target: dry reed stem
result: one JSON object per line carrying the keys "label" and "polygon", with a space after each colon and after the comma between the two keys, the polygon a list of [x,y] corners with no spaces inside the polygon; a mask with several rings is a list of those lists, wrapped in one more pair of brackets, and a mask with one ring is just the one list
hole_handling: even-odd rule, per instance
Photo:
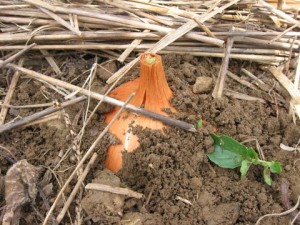
{"label": "dry reed stem", "polygon": [[[83,9],[73,8],[68,8],[60,6],[56,6],[43,2],[39,0],[24,0],[24,1],[32,4],[38,6],[48,9],[54,12],[66,13],[84,16],[96,18],[110,21],[119,23],[125,25],[132,26],[137,28],[153,30],[164,33],[172,32],[175,29],[154,24],[147,24],[139,21],[123,19],[117,16],[95,12],[91,12]],[[193,33],[189,33],[185,32],[185,36],[194,40],[212,44],[214,45],[221,46],[223,45],[223,41],[218,39],[205,36]],[[237,1],[239,0],[234,0]]]}
{"label": "dry reed stem", "polygon": [[68,209],[76,195],[79,189],[82,185],[87,175],[95,161],[97,157],[97,154],[95,153],[94,152],[90,160],[87,164],[84,170],[78,179],[76,184],[73,188],[73,189],[66,202],[65,202],[63,207],[58,215],[56,219],[59,224],[64,217]]}
{"label": "dry reed stem", "polygon": [[[5,121],[5,119],[9,108],[6,106],[4,106],[10,104],[10,102],[14,93],[17,83],[19,79],[20,74],[19,71],[15,71],[15,72],[12,79],[5,97],[3,103],[5,105],[2,105],[0,115],[0,127]],[[23,66],[24,60],[24,58],[21,58],[18,63],[19,66]]]}
{"label": "dry reed stem", "polygon": [[263,104],[267,103],[266,102],[264,99],[252,96],[251,96],[238,92],[227,89],[224,89],[224,94],[227,96],[232,97],[238,99],[249,101],[257,101]]}
{"label": "dry reed stem", "polygon": [[252,73],[244,68],[242,68],[241,71],[252,79],[254,80],[254,84],[262,90],[266,92],[268,92],[271,88],[270,86],[265,83],[260,79]]}
{"label": "dry reed stem", "polygon": [[262,0],[258,0],[258,3],[266,8],[279,17],[283,18],[285,20],[290,23],[295,24],[299,23],[300,22],[296,20],[284,12],[280,10],[275,8],[271,5]]}
{"label": "dry reed stem", "polygon": [[[25,125],[29,123],[45,116],[51,114],[60,110],[60,108],[56,107],[50,107],[46,109],[31,115],[26,117],[24,117],[12,123],[10,123],[10,122],[0,126],[0,134]],[[67,101],[61,104],[61,108],[64,108],[82,101],[86,99],[85,95],[80,97]]]}
{"label": "dry reed stem", "polygon": [[[229,64],[229,62],[231,51],[234,41],[233,37],[229,37],[226,44],[225,53],[225,57],[223,58],[219,73],[218,77],[217,82],[212,93],[212,96],[215,98],[221,98],[225,84],[225,80]],[[234,31],[234,28],[231,28],[231,31]]]}
{"label": "dry reed stem", "polygon": [[62,73],[59,67],[56,63],[53,57],[49,55],[48,51],[46,50],[40,50],[41,52],[44,56],[49,64],[52,68],[54,72],[58,75]]}
{"label": "dry reed stem", "polygon": [[227,73],[228,76],[241,84],[256,91],[258,91],[258,90],[254,85],[247,81],[239,77],[235,74],[228,70]]}
{"label": "dry reed stem", "polygon": [[11,56],[5,60],[3,61],[2,59],[0,62],[0,68],[1,68],[7,64],[15,60],[21,56],[27,51],[34,47],[36,44],[34,43],[28,46],[23,47],[25,46],[23,46],[22,50]]}
{"label": "dry reed stem", "polygon": [[56,112],[38,119],[20,126],[20,128],[24,128],[32,126],[41,124],[46,123],[48,123],[50,121],[57,120],[61,119],[61,114]]}
{"label": "dry reed stem", "polygon": [[[170,32],[165,36],[151,48],[147,51],[150,52],[156,53],[164,48],[185,34],[197,26],[196,22],[191,20],[183,25],[177,29]],[[139,56],[132,61],[126,65],[126,68],[123,67],[107,80],[108,85],[109,84],[113,82],[120,77],[124,76],[139,60]],[[202,23],[211,18],[217,14],[221,12],[227,8],[238,2],[240,0],[234,0],[229,3],[225,4],[225,5],[220,7],[209,13],[207,13],[198,17],[197,19]]]}
{"label": "dry reed stem", "polygon": [[126,196],[135,198],[139,199],[144,197],[144,195],[140,193],[133,191],[127,188],[113,187],[113,186],[96,183],[90,183],[85,186],[85,189],[90,190],[92,190],[106,192],[112,193],[120,195],[126,195]]}
{"label": "dry reed stem", "polygon": [[41,11],[48,15],[60,24],[76,34],[80,37],[81,36],[81,32],[70,24],[58,16],[54,13],[44,8],[40,7],[38,7]]}
{"label": "dry reed stem", "polygon": [[300,118],[300,90],[294,86],[294,84],[284,75],[282,71],[284,68],[283,66],[277,67],[273,66],[269,66],[265,69],[269,70],[271,73],[288,92],[292,98],[293,104],[295,108],[295,111],[298,117]]}
{"label": "dry reed stem", "polygon": [[104,129],[96,139],[94,142],[86,152],[85,154],[75,168],[72,173],[69,177],[65,182],[65,183],[61,188],[61,189],[57,195],[51,207],[47,213],[47,214],[43,222],[43,225],[47,225],[49,218],[52,214],[60,198],[63,194],[65,190],[69,184],[76,175],[78,170],[83,166],[83,164],[87,159],[93,152],[95,148],[99,142],[108,131],[109,129],[112,125],[118,118],[123,111],[134,95],[131,95],[120,109],[118,112],[111,121]]}

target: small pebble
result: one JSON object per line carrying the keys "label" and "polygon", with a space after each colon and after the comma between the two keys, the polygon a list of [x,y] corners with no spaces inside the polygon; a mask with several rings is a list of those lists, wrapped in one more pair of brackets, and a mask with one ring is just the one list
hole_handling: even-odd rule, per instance
{"label": "small pebble", "polygon": [[198,77],[196,80],[195,84],[193,86],[193,92],[197,94],[209,93],[211,91],[213,83],[213,79],[210,77]]}

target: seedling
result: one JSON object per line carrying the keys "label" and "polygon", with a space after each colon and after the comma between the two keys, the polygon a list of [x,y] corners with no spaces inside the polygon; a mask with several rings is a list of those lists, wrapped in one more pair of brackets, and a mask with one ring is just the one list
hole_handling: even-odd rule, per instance
{"label": "seedling", "polygon": [[251,165],[260,165],[264,167],[263,173],[263,177],[266,184],[271,185],[272,181],[270,173],[280,174],[282,170],[280,162],[273,161],[271,162],[259,159],[258,154],[251,148],[249,148],[230,137],[225,135],[210,134],[214,141],[214,151],[208,154],[209,159],[220,167],[225,168],[233,169],[239,167],[240,167],[241,179],[245,178],[249,169]]}
{"label": "seedling", "polygon": [[197,129],[201,127],[202,127],[203,123],[203,120],[201,119],[199,119],[195,125],[196,130]]}

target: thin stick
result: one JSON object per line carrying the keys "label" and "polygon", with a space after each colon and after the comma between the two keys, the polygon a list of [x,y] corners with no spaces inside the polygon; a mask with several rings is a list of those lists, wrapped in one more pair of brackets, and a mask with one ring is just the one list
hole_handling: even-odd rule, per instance
{"label": "thin stick", "polygon": [[[124,105],[124,102],[118,100],[110,97],[105,96],[95,92],[85,89],[79,87],[71,84],[42,74],[10,63],[6,65],[6,67],[14,69],[26,74],[30,77],[40,80],[45,81],[53,85],[58,85],[65,88],[82,94],[93,98],[98,100],[102,100],[107,103],[120,107]],[[158,120],[167,125],[174,126],[178,127],[187,131],[196,132],[194,125],[181,121],[159,114],[140,108],[130,104],[129,103],[126,107],[127,110]]]}
{"label": "thin stick", "polygon": [[[232,46],[233,46],[234,41],[233,37],[229,37],[226,44],[225,55],[225,56],[222,61],[221,67],[219,72],[218,79],[213,91],[212,96],[215,98],[221,98],[222,96],[223,91],[225,83],[225,80],[229,64],[230,55]],[[235,28],[231,28],[232,32],[234,29]]]}
{"label": "thin stick", "polygon": [[49,54],[47,50],[40,50],[42,54],[43,54],[50,65],[56,74],[58,75],[62,73],[60,69],[57,64],[53,58],[54,57],[49,56]]}
{"label": "thin stick", "polygon": [[197,18],[193,17],[195,18],[193,18],[200,28],[209,36],[214,38],[216,37],[211,31],[205,24],[200,22]]}
{"label": "thin stick", "polygon": [[37,44],[34,43],[30,45],[23,48],[22,50],[6,59],[7,60],[2,61],[1,59],[0,63],[0,68],[1,68],[7,64],[15,60],[22,55],[27,51],[29,50]]}
{"label": "thin stick", "polygon": [[294,81],[294,85],[295,89],[298,89],[299,88],[300,74],[300,51],[299,51],[297,63],[297,67],[296,69]]}
{"label": "thin stick", "polygon": [[50,121],[61,119],[61,114],[57,112],[52,114],[51,114],[38,119],[23,125],[23,126],[20,127],[23,128],[24,128],[40,124],[46,123]]}
{"label": "thin stick", "polygon": [[299,22],[288,28],[286,30],[279,34],[274,38],[269,42],[271,43],[277,40],[290,31],[299,26],[300,26],[300,20]]}
{"label": "thin stick", "polygon": [[79,36],[81,36],[81,32],[74,27],[70,24],[54,13],[44,8],[40,7],[38,7],[41,11],[48,15],[60,24],[65,27]]}
{"label": "thin stick", "polygon": [[[121,54],[117,60],[123,63],[130,53],[144,40],[142,39],[136,39],[134,40],[133,40],[129,47]],[[149,30],[145,30],[142,32],[149,32]]]}
{"label": "thin stick", "polygon": [[272,88],[270,87],[260,79],[252,73],[244,68],[242,68],[241,71],[248,76],[254,80],[255,85],[256,85],[262,90],[267,92]]}
{"label": "thin stick", "polygon": [[255,224],[255,225],[259,225],[259,224],[261,221],[262,220],[267,217],[273,217],[271,216],[276,217],[283,216],[289,214],[298,208],[300,201],[300,196],[298,196],[297,202],[293,208],[292,206],[292,208],[281,213],[277,213],[267,214],[259,218]]}
{"label": "thin stick", "polygon": [[300,92],[298,88],[295,88],[294,84],[283,74],[282,69],[283,71],[283,66],[278,67],[270,66],[266,68],[272,73],[272,74],[281,84],[289,93],[292,98],[293,102],[294,101],[293,105],[295,106],[295,111],[299,118],[300,118]]}
{"label": "thin stick", "polygon": [[60,107],[63,108],[67,107],[74,104],[82,101],[86,99],[85,95],[80,97],[67,101],[61,104],[61,106],[59,107],[51,107],[39,112],[29,116],[21,118],[21,119],[12,123],[10,123],[10,122],[0,126],[0,134],[17,128],[35,120],[50,114],[54,112],[56,112],[60,110]]}
{"label": "thin stick", "polygon": [[113,186],[96,183],[90,183],[85,186],[85,189],[90,190],[94,190],[99,191],[112,193],[121,195],[125,195],[131,197],[139,199],[144,197],[144,195],[140,193],[133,191],[127,188],[113,187]]}
{"label": "thin stick", "polygon": [[254,90],[258,91],[258,90],[254,85],[247,81],[239,77],[235,74],[228,70],[227,73],[228,76],[238,82],[245,86]]}
{"label": "thin stick", "polygon": [[118,118],[127,105],[134,96],[132,93],[125,103],[119,110],[114,117],[110,122],[100,134],[82,158],[75,168],[72,173],[66,181],[57,195],[56,198],[48,212],[44,220],[43,225],[46,225],[49,219],[50,215],[52,215],[54,209],[63,193],[69,184],[73,179],[76,175],[78,170],[82,167],[83,164],[87,159],[93,152],[95,148],[99,142],[108,131],[109,129]]}
{"label": "thin stick", "polygon": [[228,96],[238,99],[240,99],[250,101],[257,101],[264,104],[265,103],[267,102],[264,99],[252,96],[247,95],[242,93],[233,91],[231,90],[225,89],[224,92],[225,95]]}
{"label": "thin stick", "polygon": [[282,11],[275,8],[271,5],[262,0],[258,0],[259,5],[260,4],[266,8],[279,17],[283,18],[284,19],[290,23],[294,24],[298,24],[296,23],[300,22],[294,19],[290,16]]}
{"label": "thin stick", "polygon": [[76,195],[79,189],[82,184],[95,161],[97,157],[97,155],[98,154],[94,153],[89,161],[80,177],[79,177],[77,182],[70,195],[67,200],[64,204],[64,206],[59,214],[56,219],[59,224],[64,217],[67,211],[72,202]]}
{"label": "thin stick", "polygon": [[[294,84],[284,75],[282,71],[283,67],[282,66],[278,67],[272,66],[267,67],[267,68],[271,73],[281,84],[289,93],[292,98],[296,101],[296,104],[300,104],[300,90],[297,89],[299,88],[295,88]],[[300,115],[299,116],[300,118]]]}
{"label": "thin stick", "polygon": [[0,104],[0,106],[3,106],[9,108],[21,109],[28,108],[37,108],[48,107],[54,104],[52,103],[43,103],[41,104],[24,105],[14,105],[4,104]]}
{"label": "thin stick", "polygon": [[[20,76],[19,71],[15,71],[15,72],[12,79],[8,90],[4,100],[3,103],[4,105],[8,105],[10,102],[12,98],[16,86]],[[0,124],[1,126],[4,122],[9,108],[7,106],[3,106],[1,107],[0,118]],[[23,66],[24,60],[24,58],[21,58],[18,63],[19,66]]]}

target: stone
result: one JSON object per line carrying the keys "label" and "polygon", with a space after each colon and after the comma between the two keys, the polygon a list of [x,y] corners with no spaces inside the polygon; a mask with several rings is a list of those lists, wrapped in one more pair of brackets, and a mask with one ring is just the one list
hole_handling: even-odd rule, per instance
{"label": "stone", "polygon": [[213,83],[213,79],[210,77],[206,77],[202,76],[197,78],[195,84],[193,86],[193,92],[197,94],[209,93],[211,91]]}

